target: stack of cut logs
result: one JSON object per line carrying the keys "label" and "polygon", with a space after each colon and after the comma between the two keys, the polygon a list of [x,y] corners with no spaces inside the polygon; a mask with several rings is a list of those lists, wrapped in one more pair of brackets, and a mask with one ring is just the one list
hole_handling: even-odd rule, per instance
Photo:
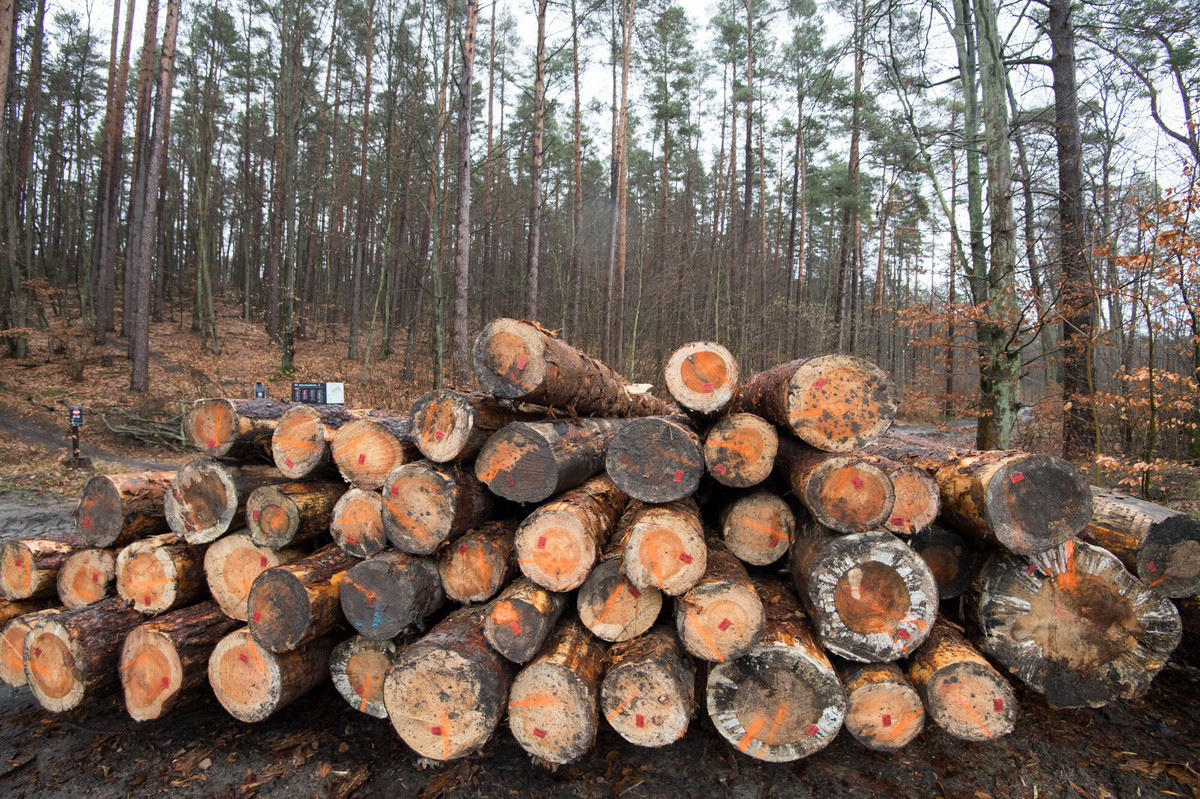
{"label": "stack of cut logs", "polygon": [[[248,400],[202,399],[187,415],[187,433],[204,454],[176,471],[94,477],[81,493],[75,531],[46,539],[9,541],[0,552],[1,679],[31,688],[39,703],[56,712],[96,703],[119,690],[133,719],[156,719],[210,689],[236,719],[259,722],[328,678],[354,710],[387,719],[420,757],[448,761],[480,750],[505,718],[515,740],[538,760],[566,764],[590,750],[602,719],[631,744],[657,748],[683,737],[701,702],[717,731],[743,754],[769,761],[795,760],[823,748],[843,728],[872,750],[896,750],[915,738],[928,718],[951,735],[978,742],[1009,733],[1019,712],[1005,670],[1060,707],[1094,706],[1143,694],[1181,641],[1180,614],[1171,600],[1200,594],[1200,524],[1190,516],[1089,486],[1074,467],[1060,459],[1024,453],[964,451],[889,432],[896,405],[888,376],[868,362],[839,354],[795,360],[743,380],[728,350],[707,341],[684,345],[666,363],[665,383],[675,402],[659,399],[535,324],[500,318],[484,328],[473,349],[474,366],[485,393],[431,391],[405,414]],[[1185,619],[1197,618],[1195,598],[1181,600]]]}

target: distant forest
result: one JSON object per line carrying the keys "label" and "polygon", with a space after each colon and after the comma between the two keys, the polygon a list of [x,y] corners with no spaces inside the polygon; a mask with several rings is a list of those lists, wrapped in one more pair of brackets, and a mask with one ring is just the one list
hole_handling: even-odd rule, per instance
{"label": "distant forest", "polygon": [[716,0],[701,17],[670,0],[533,0],[525,7],[472,0],[177,0],[59,5],[40,0],[0,0],[0,85],[5,89],[0,147],[0,316],[9,358],[26,358],[34,333],[127,339],[133,391],[147,389],[151,320],[177,319],[219,353],[218,309],[236,307],[278,343],[281,374],[290,374],[296,340],[332,337],[350,358],[422,356],[434,365],[430,383],[467,385],[470,338],[495,315],[532,318],[636,379],[654,382],[671,350],[694,338],[723,342],[750,372],[803,355],[837,351],[868,357],[892,373],[907,403],[934,415],[977,416],[979,447],[1006,447],[1023,405],[1060,424],[1065,455],[1086,459],[1112,452],[1149,465],[1157,458],[1200,459],[1200,248],[1196,242],[1200,156],[1200,7],[1192,0],[1089,1]]}

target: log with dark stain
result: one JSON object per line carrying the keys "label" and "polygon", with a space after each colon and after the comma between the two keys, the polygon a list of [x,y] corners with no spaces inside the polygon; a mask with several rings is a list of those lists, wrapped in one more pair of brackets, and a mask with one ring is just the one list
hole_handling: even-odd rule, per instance
{"label": "log with dark stain", "polygon": [[335,646],[330,657],[330,678],[339,693],[354,710],[378,718],[387,718],[387,713],[383,700],[383,689],[384,681],[395,660],[397,648],[393,641],[373,639],[362,635],[355,635]]}
{"label": "log with dark stain", "polygon": [[638,746],[659,747],[668,745],[683,737],[695,710],[695,667],[670,625],[660,625],[643,634],[610,647],[605,657],[605,673],[601,686],[601,706],[603,716],[622,738]]}
{"label": "log with dark stain", "polygon": [[343,614],[359,633],[374,639],[393,639],[412,626],[421,624],[426,617],[441,607],[446,598],[435,560],[389,549],[352,566],[340,583],[340,602]]}
{"label": "log with dark stain", "polygon": [[94,547],[102,548],[123,546],[139,538],[166,532],[170,529],[164,516],[164,499],[174,477],[174,470],[112,475],[98,475],[90,479],[83,488],[75,514],[77,533]]}
{"label": "log with dark stain", "polygon": [[252,492],[246,502],[247,526],[255,543],[273,548],[288,547],[323,537],[329,532],[331,515],[336,504],[348,487],[342,482],[311,480],[260,487]]}
{"label": "log with dark stain", "polygon": [[281,403],[266,399],[237,399],[214,398],[198,400],[184,417],[184,435],[192,446],[212,457],[243,461],[256,460],[271,462],[271,439],[280,418],[292,407],[292,403]]}
{"label": "log with dark stain", "polygon": [[514,422],[501,429],[484,444],[475,463],[475,474],[496,495],[518,502],[539,502],[565,490],[578,486],[604,469],[606,452],[615,435],[633,422],[627,420],[588,419],[546,422]]}
{"label": "log with dark stain", "polygon": [[455,464],[434,464],[427,461],[419,461],[396,468],[388,477],[382,491],[382,514],[384,529],[390,542],[401,551],[424,555],[432,554],[439,546],[490,518],[494,500],[471,470]]}
{"label": "log with dark stain", "polygon": [[272,652],[288,652],[344,623],[339,602],[339,587],[348,570],[359,561],[331,544],[308,557],[266,570],[255,579],[248,600],[249,631],[257,643]]}
{"label": "log with dark stain", "polygon": [[564,611],[567,603],[567,594],[547,590],[524,576],[510,583],[490,605],[483,632],[492,648],[506,659],[517,664],[526,663],[538,653]]}
{"label": "log with dark stain", "polygon": [[648,417],[632,421],[612,438],[605,457],[605,469],[616,484],[631,497],[645,502],[664,503],[682,499],[694,493],[705,470],[703,453],[698,436],[686,417]]}
{"label": "log with dark stain", "polygon": [[383,518],[383,503],[379,492],[350,487],[339,499],[333,509],[329,525],[329,531],[335,543],[347,553],[360,558],[368,558],[382,551],[388,544]]}
{"label": "log with dark stain", "polygon": [[246,503],[250,494],[257,488],[291,481],[272,466],[253,464],[236,465],[223,463],[207,456],[191,460],[177,471],[164,500],[164,514],[172,532],[194,544],[210,543],[230,530],[244,528]]}
{"label": "log with dark stain", "polygon": [[909,544],[929,567],[936,581],[940,598],[944,600],[960,596],[968,591],[974,576],[978,550],[975,539],[933,524],[911,537]]}

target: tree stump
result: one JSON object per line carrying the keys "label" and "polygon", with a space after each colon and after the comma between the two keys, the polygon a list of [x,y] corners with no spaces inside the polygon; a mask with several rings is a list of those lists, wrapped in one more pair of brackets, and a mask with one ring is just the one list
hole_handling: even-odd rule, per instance
{"label": "tree stump", "polygon": [[445,596],[436,563],[431,559],[389,549],[352,566],[340,583],[339,596],[342,612],[357,631],[367,637],[377,639],[393,639],[414,625],[420,625],[424,619],[444,604]]}
{"label": "tree stump", "polygon": [[204,570],[209,592],[225,614],[234,619],[244,622],[248,619],[248,597],[254,581],[263,571],[299,559],[305,555],[302,549],[292,548],[277,550],[255,544],[246,532],[223,536],[208,547],[204,555]]}
{"label": "tree stump", "polygon": [[539,502],[563,491],[578,486],[604,469],[606,451],[617,432],[633,422],[622,419],[590,419],[564,420],[541,422],[514,422],[501,429],[484,444],[475,463],[475,474],[495,494],[516,502]]}
{"label": "tree stump", "polygon": [[198,400],[184,417],[184,435],[192,446],[215,458],[226,458],[234,460],[271,459],[271,437],[280,418],[293,405],[265,399],[236,399],[213,398]]}
{"label": "tree stump", "polygon": [[147,615],[158,614],[200,601],[207,596],[207,584],[204,571],[205,546],[191,546],[170,533],[136,541],[121,550],[117,557],[115,580],[118,595],[136,610]]}
{"label": "tree stump", "polygon": [[164,513],[172,532],[193,544],[210,543],[232,529],[239,529],[245,526],[245,508],[248,497],[256,488],[290,482],[277,469],[264,465],[235,465],[222,463],[211,458],[201,457],[188,462],[178,471],[164,500]]}
{"label": "tree stump", "polygon": [[92,546],[98,548],[121,547],[139,538],[162,533],[169,530],[164,514],[164,499],[174,477],[174,470],[114,475],[95,475],[84,485],[75,514],[77,533]]}
{"label": "tree stump", "polygon": [[702,452],[706,470],[710,476],[720,484],[736,488],[748,488],[759,484],[768,478],[773,470],[779,444],[779,439],[775,427],[760,417],[746,413],[736,413],[723,418],[710,427],[706,433]]}
{"label": "tree stump", "polygon": [[411,414],[412,421],[411,438],[417,448],[428,460],[438,463],[471,461],[477,455],[490,437],[508,424],[519,421],[534,421],[540,414],[515,410],[502,401],[483,393],[467,393],[445,389],[440,389],[425,394],[413,404]]}
{"label": "tree stump", "polygon": [[844,453],[859,449],[873,441],[890,426],[897,410],[894,388],[886,373],[870,362],[848,355],[826,355],[794,360],[758,374],[743,384],[736,409],[759,415],[781,428],[791,430],[799,439],[820,450]]}
{"label": "tree stump", "polygon": [[515,535],[518,522],[511,520],[488,522],[458,538],[452,545],[441,549],[438,559],[438,569],[445,595],[456,603],[469,604],[487,601],[509,582],[517,569],[515,557]]}
{"label": "tree stump", "polygon": [[682,499],[695,493],[705,469],[704,460],[699,438],[685,417],[647,417],[631,421],[612,438],[605,456],[605,469],[616,485],[631,497],[645,502],[664,503]]}
{"label": "tree stump", "polygon": [[803,602],[826,650],[857,662],[888,662],[908,655],[922,643],[936,618],[939,596],[934,577],[925,562],[901,540],[885,530],[834,536],[818,524],[810,524],[800,529],[792,547],[790,565],[793,584]]}
{"label": "tree stump", "polygon": [[359,635],[355,635],[334,647],[330,659],[330,675],[334,686],[351,707],[360,712],[378,718],[387,718],[387,713],[383,699],[383,689],[384,681],[396,658],[397,648],[393,641],[374,639]]}
{"label": "tree stump", "polygon": [[757,490],[740,496],[723,508],[720,514],[722,538],[728,550],[747,564],[761,566],[769,565],[780,559],[788,550],[796,529],[795,515],[785,501],[772,491]]}
{"label": "tree stump", "polygon": [[1100,707],[1118,698],[1131,699],[1143,695],[1180,641],[1181,622],[1174,604],[1130,575],[1112,553],[1081,541],[1072,540],[1032,558],[997,552],[983,567],[978,578],[977,612],[983,637],[980,647],[1057,708]]}
{"label": "tree stump", "polygon": [[411,425],[408,417],[383,411],[368,411],[364,418],[355,419],[339,427],[330,442],[331,455],[344,481],[360,489],[376,491],[381,488],[388,474],[395,468],[419,458],[419,452],[410,439]]}
{"label": "tree stump", "polygon": [[940,598],[944,600],[961,596],[969,590],[974,576],[977,550],[973,540],[934,524],[919,532],[909,540],[909,545],[925,562],[933,574],[937,585]]}
{"label": "tree stump", "polygon": [[508,708],[509,726],[515,739],[531,755],[554,764],[570,763],[583,756],[593,745],[598,728],[599,688],[603,670],[604,647],[575,619],[561,622],[541,652],[514,679],[509,693]]}
{"label": "tree stump", "polygon": [[44,536],[36,539],[18,539],[6,541],[0,547],[0,594],[9,601],[55,596],[57,591],[57,573],[69,555],[78,550],[88,548],[87,543],[73,533],[63,532]]}
{"label": "tree stump", "polygon": [[361,558],[368,558],[382,551],[389,544],[383,523],[383,503],[379,492],[350,487],[340,498],[333,509],[329,526],[329,531],[335,543],[348,554]]}
{"label": "tree stump", "polygon": [[265,570],[254,581],[248,599],[248,629],[256,642],[270,651],[278,653],[290,651],[338,626],[342,620],[339,602],[339,586],[347,572],[358,560],[346,554],[332,544],[307,557]]}
{"label": "tree stump", "polygon": [[637,746],[663,747],[683,738],[695,709],[695,668],[672,629],[667,626],[659,626],[643,634],[612,646],[605,655],[606,666],[601,688],[601,706],[604,717],[622,738]]}
{"label": "tree stump", "polygon": [[549,591],[523,576],[510,583],[491,604],[484,623],[484,634],[490,646],[507,660],[517,664],[527,663],[539,652],[565,609],[567,594]]}
{"label": "tree stump", "polygon": [[79,609],[109,596],[114,584],[117,550],[93,549],[82,549],[74,552],[67,557],[60,568],[57,577],[58,596],[63,606],[69,610]]}
{"label": "tree stump", "polygon": [[304,481],[261,487],[251,492],[246,502],[247,526],[254,543],[273,548],[280,548],[314,540],[328,533],[334,507],[346,490],[346,485],[340,482]]}
{"label": "tree stump", "polygon": [[740,382],[740,369],[735,358],[724,346],[712,342],[696,341],[684,345],[674,351],[668,359],[664,371],[665,384],[668,391],[677,403],[686,410],[705,415],[715,415],[724,410],[735,398]]}
{"label": "tree stump", "polygon": [[619,533],[611,538],[599,562],[590,573],[577,594],[578,615],[583,624],[600,639],[611,642],[626,641],[641,635],[651,628],[659,616],[662,605],[662,592],[654,587],[639,589],[624,575],[624,554],[631,525],[619,527]]}
{"label": "tree stump", "polygon": [[251,636],[246,627],[231,632],[218,642],[208,661],[209,682],[219,702],[234,718],[246,722],[260,722],[321,683],[328,677],[332,640],[327,635],[287,652],[275,653],[258,644]]}
{"label": "tree stump", "polygon": [[849,533],[877,529],[891,518],[895,496],[893,483],[881,468],[855,455],[824,452],[787,439],[781,441],[776,461],[777,466],[792,491],[818,522],[836,532]]}
{"label": "tree stump", "polygon": [[847,708],[844,724],[848,732],[864,746],[875,751],[892,752],[903,748],[920,734],[924,727],[925,709],[920,696],[908,681],[899,667],[893,663],[873,664],[842,663],[839,667],[839,674],[847,695]]}
{"label": "tree stump", "polygon": [[760,641],[765,621],[763,605],[742,563],[714,538],[708,542],[707,565],[705,572],[696,585],[677,599],[675,607],[675,623],[683,646],[691,655],[705,661],[721,663],[739,657]]}
{"label": "tree stump", "polygon": [[217,643],[228,634],[240,626],[239,622],[226,616],[217,603],[211,601],[177,610],[137,626],[125,637],[118,666],[127,712],[136,722],[158,719],[180,705],[199,697],[208,684],[207,674],[209,657]]}
{"label": "tree stump", "polygon": [[41,616],[61,613],[66,611],[61,607],[45,608],[43,600],[25,600],[14,602],[0,602],[4,607],[4,614],[18,610],[22,612],[6,620],[0,632],[0,681],[13,687],[24,687],[27,683],[24,666],[24,640],[34,622]]}
{"label": "tree stump", "polygon": [[1018,712],[1016,698],[1004,677],[967,642],[960,632],[948,623],[938,620],[924,644],[913,655],[909,662],[909,679],[923,700],[929,718],[951,736],[969,741],[986,741],[1009,734],[1014,727]]}
{"label": "tree stump", "polygon": [[393,726],[403,741],[421,756],[446,762],[479,751],[492,735],[499,721],[512,679],[512,666],[487,645],[483,631],[487,611],[484,606],[473,606],[452,613],[424,637],[402,651],[384,682],[384,702]]}
{"label": "tree stump", "polygon": [[567,492],[531,513],[516,530],[515,545],[519,566],[524,574],[536,583],[552,591],[568,591],[579,587],[593,568],[617,522],[627,498],[606,475],[599,475],[575,489]]}
{"label": "tree stump", "polygon": [[331,444],[338,430],[343,426],[365,416],[363,412],[353,411],[334,405],[297,405],[288,410],[279,420],[272,437],[271,448],[273,461],[277,469],[290,480],[299,480],[315,476],[324,471],[332,471],[333,461]]}
{"label": "tree stump", "polygon": [[660,505],[631,502],[621,518],[619,534],[626,542],[623,557],[625,574],[633,585],[642,590],[655,588],[670,596],[678,596],[693,587],[704,573],[707,563],[707,549],[699,509],[694,500],[688,499]]}
{"label": "tree stump", "polygon": [[399,467],[389,474],[382,492],[382,518],[387,537],[396,548],[412,554],[430,555],[443,543],[490,519],[493,501],[483,485],[469,470],[453,465],[440,465],[419,461]]}

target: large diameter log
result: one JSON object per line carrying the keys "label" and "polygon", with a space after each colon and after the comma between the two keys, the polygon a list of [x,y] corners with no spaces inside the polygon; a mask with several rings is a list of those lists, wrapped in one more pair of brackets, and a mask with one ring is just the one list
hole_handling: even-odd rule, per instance
{"label": "large diameter log", "polygon": [[806,620],[796,598],[778,583],[757,582],[756,591],[763,600],[766,618],[761,642],[740,658],[715,665],[708,671],[706,701],[708,715],[719,733],[743,754],[768,762],[784,762],[806,757],[827,745],[841,729],[846,709],[846,697],[838,676]]}
{"label": "large diameter log", "polygon": [[114,596],[77,610],[39,616],[32,624],[24,640],[23,655],[26,678],[35,697],[44,708],[53,712],[66,712],[109,695],[118,688],[118,659],[123,638],[134,628],[145,621],[144,616]]}
{"label": "large diameter log", "polygon": [[509,582],[516,570],[515,545],[516,520],[488,522],[458,538],[452,545],[441,550],[438,559],[438,569],[445,595],[456,603],[469,604],[487,601]]}
{"label": "large diameter log", "polygon": [[73,610],[86,606],[109,596],[113,588],[116,571],[116,557],[119,550],[93,549],[82,549],[74,552],[66,558],[57,575],[58,596],[63,606],[69,610]]}
{"label": "large diameter log", "polygon": [[1052,707],[1099,707],[1119,698],[1132,699],[1144,694],[1181,639],[1181,621],[1173,603],[1133,577],[1110,552],[1081,541],[1072,540],[1032,558],[997,552],[983,567],[978,577],[977,613],[983,637],[980,647],[1033,689],[1043,694]]}
{"label": "large diameter log", "polygon": [[684,345],[674,351],[668,359],[664,371],[664,381],[668,391],[678,404],[686,410],[701,414],[717,414],[726,408],[736,395],[740,381],[740,370],[736,360],[728,350],[720,344],[704,341],[695,341]]}
{"label": "large diameter log", "polygon": [[513,422],[536,420],[538,414],[515,410],[503,402],[485,394],[461,392],[447,389],[440,389],[425,394],[414,403],[411,410],[412,423],[410,437],[417,448],[428,460],[439,463],[468,461],[477,456],[487,440],[500,429]]}
{"label": "large diameter log", "polygon": [[244,622],[248,619],[248,597],[254,581],[263,571],[298,559],[304,556],[303,550],[297,548],[273,549],[256,544],[246,532],[225,535],[209,546],[204,553],[204,570],[209,592],[225,614],[234,619]]}
{"label": "large diameter log", "polygon": [[944,600],[961,596],[969,590],[974,576],[977,548],[974,539],[933,524],[915,535],[908,541],[911,547],[929,567],[937,584],[940,598]]}
{"label": "large diameter log", "polygon": [[118,595],[139,612],[149,615],[158,614],[202,600],[207,594],[207,583],[204,571],[205,546],[191,546],[170,533],[136,541],[121,550],[117,557],[115,581]]}
{"label": "large diameter log", "polygon": [[699,509],[694,500],[688,499],[661,505],[650,505],[631,501],[621,519],[619,533],[626,543],[623,555],[624,571],[630,582],[640,589],[656,588],[669,596],[678,596],[694,586],[704,573],[707,562],[707,548]]}
{"label": "large diameter log", "polygon": [[379,492],[350,487],[339,499],[332,510],[329,531],[335,543],[348,554],[361,558],[368,558],[383,550],[388,543],[383,521],[383,503]]}
{"label": "large diameter log", "polygon": [[408,417],[383,411],[368,411],[365,416],[342,425],[336,432],[330,442],[331,455],[343,480],[359,488],[369,490],[378,490],[392,469],[420,458],[418,450],[409,438],[411,427]]}
{"label": "large diameter log", "polygon": [[565,408],[576,416],[600,416],[621,417],[659,415],[677,412],[674,405],[630,384],[609,366],[586,355],[566,342],[551,335],[533,323],[501,318],[490,322],[480,334],[473,347],[473,365],[481,383],[490,394],[507,399],[518,399],[535,404]]}
{"label": "large diameter log", "polygon": [[330,656],[333,642],[328,636],[317,639],[289,652],[275,653],[258,644],[245,627],[232,632],[218,642],[208,661],[208,680],[220,704],[234,717],[244,722],[260,722],[323,682],[328,677]]}
{"label": "large diameter log", "polygon": [[1200,594],[1200,520],[1190,514],[1161,506],[1130,495],[1092,486],[1093,506],[1091,519],[1080,534],[1081,538],[1104,548],[1116,555],[1126,567],[1148,585],[1165,596],[1179,598]]}
{"label": "large diameter log", "polygon": [[675,623],[683,646],[692,655],[705,661],[721,663],[741,656],[760,641],[765,621],[763,605],[742,563],[716,540],[709,540],[706,571],[697,584],[676,600]]}
{"label": "large diameter log", "polygon": [[190,461],[178,470],[164,501],[164,513],[172,532],[194,544],[210,543],[230,530],[244,528],[246,502],[250,494],[259,487],[290,482],[287,478],[273,467],[254,464],[240,465],[224,464],[206,456]]}
{"label": "large diameter log", "polygon": [[474,606],[453,613],[399,655],[384,683],[384,701],[390,721],[403,741],[421,756],[437,760],[446,761],[478,752],[497,728],[512,679],[512,666],[488,646],[483,631],[487,610],[484,606]]}
{"label": "large diameter log", "polygon": [[843,662],[838,669],[847,697],[847,708],[844,724],[848,732],[868,749],[887,752],[899,750],[912,741],[924,728],[925,710],[921,698],[905,677],[901,669],[895,663],[863,664]]}
{"label": "large diameter log", "polygon": [[387,713],[383,700],[383,689],[384,681],[395,660],[397,648],[393,641],[375,639],[360,635],[355,635],[334,647],[330,657],[330,677],[335,687],[348,704],[357,711],[378,718],[387,718]]}
{"label": "large diameter log", "polygon": [[685,417],[648,417],[631,421],[612,438],[605,456],[605,469],[617,486],[630,496],[644,502],[664,503],[682,499],[694,493],[704,472],[704,460],[699,438]]}
{"label": "large diameter log", "polygon": [[164,514],[164,499],[174,477],[174,470],[112,475],[95,475],[84,485],[75,514],[77,531],[92,547],[103,548],[123,546],[139,538],[162,533],[169,530]]}
{"label": "large diameter log", "polygon": [[735,413],[723,418],[710,427],[706,433],[702,452],[706,470],[718,483],[735,488],[747,488],[763,482],[772,472],[779,445],[778,434],[775,427],[760,417],[747,413]]}
{"label": "large diameter log", "polygon": [[1092,516],[1092,495],[1086,480],[1072,464],[1059,458],[1011,451],[970,451],[930,445],[914,437],[892,434],[866,452],[919,467],[934,477],[938,484],[942,502],[941,518],[944,525],[973,535],[990,545],[998,546],[1020,555],[1033,555],[1055,547],[1079,533]]}
{"label": "large diameter log", "polygon": [[896,411],[895,389],[887,374],[870,362],[847,355],[825,355],[791,361],[755,375],[742,385],[737,410],[754,413],[789,431],[814,448],[835,452],[848,452],[859,449],[875,440],[890,426]]}
{"label": "large diameter log", "polygon": [[601,710],[608,723],[626,740],[638,746],[649,747],[663,747],[683,737],[695,709],[695,668],[672,629],[667,626],[659,626],[642,635],[614,645],[605,654],[605,672],[601,687]]}
{"label": "large diameter log", "polygon": [[57,573],[70,554],[80,549],[88,548],[88,544],[72,532],[49,534],[36,539],[17,539],[4,542],[0,549],[0,594],[10,601],[53,596],[57,593]]}
{"label": "large diameter log", "polygon": [[42,600],[24,600],[15,602],[1,601],[5,614],[18,610],[23,612],[8,619],[0,630],[0,681],[13,687],[24,687],[27,683],[24,665],[24,640],[35,621],[43,615],[52,615],[64,612],[63,608],[45,608]]}
{"label": "large diameter log", "polygon": [[248,599],[248,628],[255,641],[273,653],[290,651],[336,627],[342,620],[339,601],[339,586],[347,572],[358,561],[331,544],[311,555],[264,571],[254,581]]}
{"label": "large diameter log", "polygon": [[752,565],[765,566],[779,560],[788,550],[796,528],[795,516],[788,504],[775,493],[765,490],[757,490],[734,499],[720,513],[720,532],[726,547],[743,562]]}
{"label": "large diameter log", "polygon": [[387,477],[382,493],[382,518],[387,537],[395,547],[409,553],[424,555],[432,554],[444,542],[489,519],[493,504],[491,496],[471,471],[453,464],[442,465],[419,461],[398,467]]}
{"label": "large diameter log", "polygon": [[611,538],[601,558],[578,591],[576,600],[580,620],[597,637],[610,642],[626,641],[641,635],[651,628],[659,616],[662,605],[662,593],[657,587],[637,588],[624,573],[624,551],[633,525],[624,525],[619,528],[618,534]]}
{"label": "large diameter log", "polygon": [[226,616],[216,602],[210,601],[177,610],[136,627],[126,636],[120,655],[118,667],[127,712],[136,721],[146,721],[161,718],[173,709],[201,696],[208,683],[207,675],[209,658],[217,643],[241,624]]}
{"label": "large diameter log", "polygon": [[432,559],[389,549],[352,566],[341,581],[339,599],[343,614],[358,632],[370,638],[393,639],[412,626],[421,624],[425,618],[444,604],[445,595],[436,564]]}
{"label": "large diameter log", "polygon": [[266,399],[234,399],[213,398],[198,400],[184,417],[184,435],[192,445],[211,457],[244,460],[254,458],[271,460],[271,439],[279,419],[291,407],[291,403],[281,403]]}
{"label": "large diameter log", "polygon": [[331,444],[336,433],[342,426],[365,416],[364,412],[352,411],[336,405],[297,405],[288,410],[279,420],[272,437],[271,447],[273,462],[282,474],[292,480],[304,479],[329,469],[334,465]]}
{"label": "large diameter log", "polygon": [[790,570],[794,587],[803,601],[826,650],[857,662],[886,662],[905,657],[923,642],[936,618],[939,596],[934,577],[926,563],[900,539],[885,531],[872,531],[835,537],[818,524],[810,524],[799,530],[791,552]]}
{"label": "large diameter log", "polygon": [[346,491],[346,485],[340,482],[304,481],[261,487],[252,492],[246,502],[247,526],[254,541],[260,545],[276,548],[291,546],[318,538],[329,531],[331,514],[337,502]]}
{"label": "large diameter log", "polygon": [[596,563],[625,506],[627,498],[608,476],[600,475],[537,509],[522,522],[516,533],[515,544],[519,566],[524,574],[536,583],[552,591],[570,591],[580,586]]}
{"label": "large diameter log", "polygon": [[605,453],[616,434],[631,424],[628,419],[589,419],[536,422],[514,422],[501,429],[484,444],[475,462],[475,474],[495,494],[516,502],[539,502],[565,490],[576,487],[604,469]]}
{"label": "large diameter log", "polygon": [[841,454],[821,451],[785,438],[780,443],[776,466],[794,494],[819,523],[833,530],[844,533],[859,532],[879,528],[891,517],[895,498],[894,487],[886,472],[878,466],[854,454]]}
{"label": "large diameter log", "polygon": [[574,618],[560,623],[542,651],[514,678],[509,694],[508,709],[509,727],[518,743],[531,755],[554,764],[565,764],[581,758],[592,746],[598,729],[599,688],[603,670],[604,646]]}
{"label": "large diameter log", "polygon": [[565,609],[567,598],[566,594],[549,591],[523,576],[510,583],[490,605],[484,624],[484,634],[491,647],[508,661],[519,664],[527,663],[539,652]]}
{"label": "large diameter log", "polygon": [[909,662],[909,679],[921,697],[930,719],[953,737],[969,741],[985,741],[1006,735],[1013,730],[1018,711],[1016,698],[1006,679],[951,625],[939,620],[925,642],[913,655]]}

